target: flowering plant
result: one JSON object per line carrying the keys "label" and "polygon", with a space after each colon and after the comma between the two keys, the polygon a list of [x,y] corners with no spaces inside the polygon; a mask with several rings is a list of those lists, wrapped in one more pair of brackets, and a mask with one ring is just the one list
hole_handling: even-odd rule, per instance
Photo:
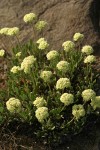
{"label": "flowering plant", "polygon": [[[26,44],[13,48],[11,61],[9,61],[8,69],[7,84],[7,89],[6,106],[5,111],[7,111],[9,117],[12,122],[15,118],[22,122],[27,122],[33,125],[34,134],[41,137],[43,136],[49,139],[48,142],[53,140],[53,142],[60,142],[61,138],[60,137],[79,132],[80,130],[85,124],[90,114],[96,114],[97,108],[100,108],[100,97],[96,96],[97,88],[97,73],[93,67],[93,63],[95,63],[96,57],[89,54],[93,53],[93,48],[90,46],[86,46],[82,48],[82,50],[77,47],[77,43],[85,37],[79,33],[74,35],[74,41],[65,41],[62,45],[62,49],[59,51],[49,49],[49,45],[47,40],[43,37],[39,38],[38,40],[33,42],[32,40]],[[36,19],[36,15],[31,13],[32,14],[25,15],[24,20],[25,22],[29,23]],[[40,29],[41,25],[44,29],[45,22],[38,22],[35,26]],[[14,27],[11,34],[15,35],[19,30],[14,31]],[[1,50],[1,56],[4,56],[4,51]],[[8,28],[6,28],[6,32],[9,33]],[[5,34],[5,29],[3,33]],[[3,32],[0,32],[2,35]],[[0,30],[3,31],[3,29]]]}

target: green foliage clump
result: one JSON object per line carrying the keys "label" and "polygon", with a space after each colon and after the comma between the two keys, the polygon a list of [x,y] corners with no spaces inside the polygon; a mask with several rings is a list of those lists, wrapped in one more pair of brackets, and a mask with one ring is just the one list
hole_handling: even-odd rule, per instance
{"label": "green foliage clump", "polygon": [[[62,49],[58,51],[49,49],[49,45],[47,41],[44,37],[42,37],[36,41],[30,40],[27,44],[23,45],[18,44],[18,46],[12,49],[12,56],[9,60],[7,76],[7,93],[5,99],[7,101],[0,104],[0,119],[5,112],[9,123],[9,120],[13,122],[15,119],[21,122],[25,122],[33,125],[33,130],[34,134],[38,137],[45,137],[45,139],[48,139],[48,142],[60,142],[60,138],[63,136],[72,135],[78,133],[84,126],[87,121],[88,117],[92,114],[96,114],[98,108],[100,108],[100,96],[96,95],[97,90],[96,88],[98,73],[94,70],[93,65],[96,60],[95,56],[91,55],[93,53],[93,49],[91,46],[87,45],[82,48],[81,46],[84,35],[79,33],[76,33],[73,38],[73,41],[65,41],[62,45]],[[32,24],[32,21],[36,20],[36,15],[31,13],[24,17],[24,22]],[[6,34],[4,30],[4,35],[9,36],[8,33],[10,32],[16,37],[19,31],[18,28],[13,28],[13,30],[6,28]],[[38,21],[34,27],[39,28],[39,32],[48,23],[40,21],[38,24]],[[3,57],[3,51],[1,50],[2,54],[0,55]],[[15,33],[14,29],[18,29]],[[3,32],[0,32],[2,35]],[[0,30],[3,31],[3,29]]]}

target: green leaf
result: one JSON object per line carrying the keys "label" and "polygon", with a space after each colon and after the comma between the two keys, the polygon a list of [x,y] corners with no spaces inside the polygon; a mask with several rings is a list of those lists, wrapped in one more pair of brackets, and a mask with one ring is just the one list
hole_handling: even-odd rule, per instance
{"label": "green leaf", "polygon": [[0,113],[3,113],[4,109],[1,105],[0,108]]}
{"label": "green leaf", "polygon": [[3,116],[0,116],[0,123],[4,122],[3,121]]}

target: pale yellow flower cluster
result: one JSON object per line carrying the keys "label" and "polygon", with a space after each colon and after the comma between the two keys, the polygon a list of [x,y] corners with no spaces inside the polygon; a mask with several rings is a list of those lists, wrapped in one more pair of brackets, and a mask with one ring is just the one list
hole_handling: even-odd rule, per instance
{"label": "pale yellow flower cluster", "polygon": [[26,14],[23,19],[25,23],[30,23],[34,20],[36,19],[36,14],[34,13],[28,13],[30,14]]}
{"label": "pale yellow flower cluster", "polygon": [[95,98],[96,94],[92,89],[87,89],[83,91],[82,94],[83,100],[86,102],[90,100]]}
{"label": "pale yellow flower cluster", "polygon": [[9,28],[8,33],[7,31],[7,35],[12,36],[17,35],[19,32],[19,28],[17,27],[12,27],[14,28]]}
{"label": "pale yellow flower cluster", "polygon": [[42,107],[47,105],[47,104],[46,100],[42,97],[36,97],[35,102],[34,100],[33,105],[37,107],[37,108]]}
{"label": "pale yellow flower cluster", "polygon": [[61,78],[57,81],[56,86],[57,91],[59,89],[69,88],[71,85],[70,80],[67,78]]}
{"label": "pale yellow flower cluster", "polygon": [[5,54],[5,50],[1,49],[0,52],[0,57],[3,57]]}
{"label": "pale yellow flower cluster", "polygon": [[19,28],[18,27],[14,27],[12,28],[3,28],[0,30],[0,34],[6,35],[9,36],[13,36],[18,34],[19,32]]}
{"label": "pale yellow flower cluster", "polygon": [[19,66],[13,66],[10,71],[15,74],[19,72],[21,69]]}
{"label": "pale yellow flower cluster", "polygon": [[55,50],[51,50],[53,51],[48,52],[46,56],[48,61],[49,59],[50,61],[55,60],[59,57],[59,53]]}
{"label": "pale yellow flower cluster", "polygon": [[80,105],[74,105],[72,108],[72,112],[73,116],[77,119],[76,120],[80,119],[80,118],[85,116],[85,110],[83,106],[84,105],[78,104]]}
{"label": "pale yellow flower cluster", "polygon": [[20,52],[18,52],[18,54],[17,52],[15,56],[18,58],[20,57],[22,53]]}
{"label": "pale yellow flower cluster", "polygon": [[12,113],[17,112],[18,113],[21,109],[21,104],[20,100],[13,97],[11,98],[6,102],[6,106],[8,110]]}
{"label": "pale yellow flower cluster", "polygon": [[52,76],[53,75],[51,71],[42,71],[40,75],[40,76],[44,81],[45,82],[49,82]]}
{"label": "pale yellow flower cluster", "polygon": [[69,52],[75,49],[75,44],[71,41],[67,41],[63,43],[62,46],[64,47],[64,51]]}
{"label": "pale yellow flower cluster", "polygon": [[96,108],[100,108],[100,96],[96,96],[95,98],[91,100],[91,105],[95,111]]}
{"label": "pale yellow flower cluster", "polygon": [[57,66],[56,66],[58,70],[64,73],[68,72],[69,70],[69,63],[66,61],[62,61],[58,62]]}
{"label": "pale yellow flower cluster", "polygon": [[3,27],[5,28],[0,29],[0,34],[3,35],[7,35],[9,28],[7,27]]}
{"label": "pale yellow flower cluster", "polygon": [[88,56],[84,59],[84,63],[92,63],[96,61],[96,57],[94,55],[90,55]]}
{"label": "pale yellow flower cluster", "polygon": [[94,50],[93,50],[92,46],[88,45],[84,46],[82,49],[82,53],[86,53],[84,54],[88,55],[92,54]]}
{"label": "pale yellow flower cluster", "polygon": [[30,73],[31,68],[33,67],[34,63],[36,60],[36,59],[32,54],[31,56],[25,57],[22,63],[21,64],[21,69],[25,71],[23,72],[27,73],[25,74]]}
{"label": "pale yellow flower cluster", "polygon": [[47,22],[45,21],[38,21],[35,26],[36,29],[40,31],[43,29],[44,29],[47,24]]}
{"label": "pale yellow flower cluster", "polygon": [[44,49],[48,48],[49,44],[47,42],[44,38],[40,38],[36,43],[38,44],[38,48],[41,50],[45,50]]}
{"label": "pale yellow flower cluster", "polygon": [[65,106],[67,106],[73,103],[74,102],[74,98],[73,94],[65,93],[61,95],[60,100],[63,104],[64,103]]}
{"label": "pale yellow flower cluster", "polygon": [[84,35],[80,33],[75,33],[73,37],[73,40],[76,42],[82,40],[84,37]]}
{"label": "pale yellow flower cluster", "polygon": [[35,111],[35,115],[39,122],[42,123],[43,123],[45,119],[47,119],[49,115],[48,110],[48,108],[46,107],[40,107]]}

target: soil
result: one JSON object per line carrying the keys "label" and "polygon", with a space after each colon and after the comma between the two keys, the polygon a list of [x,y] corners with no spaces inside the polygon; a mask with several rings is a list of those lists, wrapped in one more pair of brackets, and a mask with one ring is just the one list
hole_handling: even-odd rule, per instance
{"label": "soil", "polygon": [[40,150],[38,149],[43,150],[100,150],[100,119],[99,122],[93,125],[94,124],[89,124],[89,126],[83,130],[83,132],[79,134],[74,136],[69,140],[67,141],[65,140],[64,144],[57,146],[56,145],[52,147],[47,145],[42,144],[40,141],[36,141],[34,137],[31,137],[27,135],[19,133],[15,131],[11,132],[9,129],[6,133],[5,132],[1,138],[0,143],[0,150]]}

